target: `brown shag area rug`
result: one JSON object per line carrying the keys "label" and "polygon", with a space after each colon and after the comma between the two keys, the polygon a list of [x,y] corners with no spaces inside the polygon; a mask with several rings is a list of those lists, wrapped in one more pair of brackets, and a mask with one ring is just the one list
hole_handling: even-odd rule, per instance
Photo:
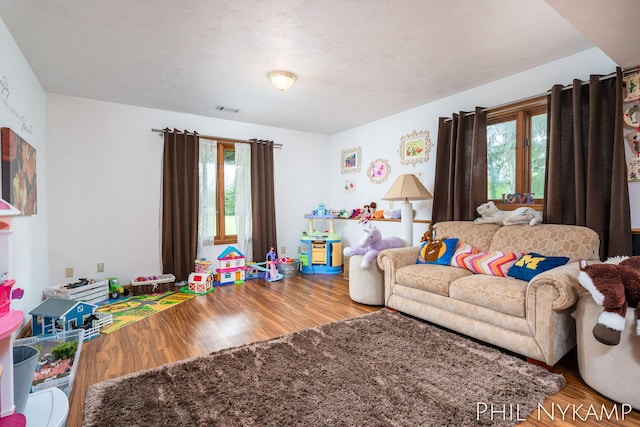
{"label": "brown shag area rug", "polygon": [[[512,356],[414,319],[383,309],[360,317],[288,334],[278,338],[246,345],[132,374],[93,385],[87,391],[83,426],[418,426],[511,425],[522,419],[549,395],[565,386],[564,378]],[[506,410],[507,417],[494,413]],[[494,409],[493,420],[490,414],[490,408]]]}

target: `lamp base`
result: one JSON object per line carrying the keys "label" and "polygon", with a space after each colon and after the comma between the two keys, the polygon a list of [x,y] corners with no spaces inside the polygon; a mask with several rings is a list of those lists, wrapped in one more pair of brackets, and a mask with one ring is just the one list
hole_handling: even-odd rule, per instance
{"label": "lamp base", "polygon": [[413,246],[413,211],[411,202],[407,201],[402,202],[400,207],[401,211],[401,237],[405,243],[406,246]]}

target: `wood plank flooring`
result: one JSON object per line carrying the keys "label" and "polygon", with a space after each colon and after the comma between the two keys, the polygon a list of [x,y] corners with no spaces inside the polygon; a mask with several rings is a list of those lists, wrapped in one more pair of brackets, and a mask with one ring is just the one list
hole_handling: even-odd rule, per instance
{"label": "wood plank flooring", "polygon": [[[287,333],[331,322],[354,317],[380,309],[355,303],[349,298],[348,283],[341,275],[300,275],[296,277],[270,283],[260,279],[248,280],[246,284],[219,287],[211,294],[197,297],[108,335],[104,335],[83,344],[82,351],[70,397],[70,408],[67,427],[81,426],[86,389],[92,384],[133,372],[247,343],[274,337]],[[568,413],[563,421],[556,409],[584,405],[580,413],[584,417],[587,406],[592,405],[599,411],[604,404],[607,411],[611,411],[613,403],[584,385],[578,374],[574,355],[570,354],[552,370],[564,375],[568,383],[564,389],[544,402],[546,409],[556,405],[555,421],[543,413],[539,421],[535,410],[523,425],[547,426],[582,425],[630,425],[640,426],[640,412],[634,411],[625,417],[624,421],[608,421],[588,417],[586,421],[576,420]]]}

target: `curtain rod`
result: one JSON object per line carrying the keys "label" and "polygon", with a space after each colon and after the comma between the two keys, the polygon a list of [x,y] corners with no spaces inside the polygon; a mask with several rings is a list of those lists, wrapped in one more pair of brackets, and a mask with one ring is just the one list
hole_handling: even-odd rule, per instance
{"label": "curtain rod", "polygon": [[[237,139],[222,137],[207,135],[199,134],[200,137],[208,139],[221,140],[239,143],[245,143],[249,144],[253,141]],[[165,130],[161,129],[152,128],[151,131],[160,133],[161,135],[164,134]],[[283,144],[273,143],[274,147],[279,149],[283,147]],[[187,134],[192,134],[194,133],[187,132]],[[185,133],[180,131],[179,133]],[[174,132],[173,130],[169,132]]]}
{"label": "curtain rod", "polygon": [[[522,99],[487,108],[482,108],[482,111],[487,111],[494,110],[502,108],[509,106],[513,104],[518,104],[527,102],[543,96],[547,96],[551,94],[551,90],[547,91],[547,92]],[[622,74],[626,75],[636,71],[640,71],[640,66],[635,67],[623,70]],[[612,78],[616,76],[616,72],[603,76],[598,79],[601,81],[606,80]],[[569,84],[571,85],[564,86],[562,90],[567,90],[573,88],[573,84]],[[474,115],[475,111],[469,112],[463,116],[468,117]],[[447,118],[444,122],[448,122],[452,120],[451,118]],[[583,84],[589,84],[589,81],[582,81]]]}

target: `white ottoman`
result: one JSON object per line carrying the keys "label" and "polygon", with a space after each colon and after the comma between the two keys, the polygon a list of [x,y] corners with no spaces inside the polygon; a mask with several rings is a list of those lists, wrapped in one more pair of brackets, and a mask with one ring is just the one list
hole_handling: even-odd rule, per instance
{"label": "white ottoman", "polygon": [[376,260],[372,261],[368,269],[364,270],[360,267],[363,257],[362,255],[354,255],[349,258],[349,293],[352,300],[362,304],[371,305],[384,305],[384,276],[383,271],[379,268]]}
{"label": "white ottoman", "polygon": [[627,309],[625,328],[622,333],[620,343],[615,346],[604,345],[596,340],[593,335],[592,330],[604,308],[597,305],[590,294],[584,294],[578,300],[575,313],[578,362],[580,374],[585,383],[601,394],[621,404],[630,404],[635,410],[640,410],[640,349],[640,336],[636,335],[635,309]]}

